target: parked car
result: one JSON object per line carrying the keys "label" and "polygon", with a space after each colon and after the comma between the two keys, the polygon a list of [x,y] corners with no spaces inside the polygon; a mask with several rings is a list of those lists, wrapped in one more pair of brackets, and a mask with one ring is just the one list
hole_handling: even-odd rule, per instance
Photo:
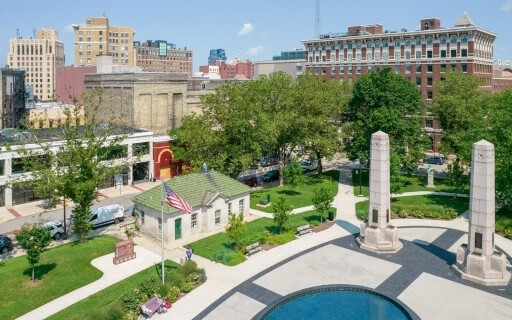
{"label": "parked car", "polygon": [[253,187],[257,185],[257,178],[254,176],[248,176],[250,177],[245,177],[242,182],[248,186]]}
{"label": "parked car", "polygon": [[305,171],[312,171],[317,169],[318,167],[318,161],[316,160],[311,161],[307,160],[305,160],[300,163],[300,167]]}
{"label": "parked car", "polygon": [[444,158],[439,156],[431,156],[433,157],[428,157],[424,159],[424,163],[429,164],[442,165],[444,162]]}
{"label": "parked car", "polygon": [[13,250],[13,244],[11,239],[6,235],[2,235],[4,234],[0,235],[0,254],[5,254],[8,252]]}
{"label": "parked car", "polygon": [[118,204],[110,205],[93,209],[91,211],[91,215],[89,221],[92,225],[93,228],[95,228],[109,224],[116,223],[116,224],[124,220],[124,207]]}
{"label": "parked car", "polygon": [[44,223],[44,225],[50,231],[50,235],[53,239],[57,240],[61,238],[61,236],[65,233],[64,228],[62,223],[58,221],[51,221]]}
{"label": "parked car", "polygon": [[269,182],[274,181],[279,179],[279,171],[277,170],[271,170],[273,171],[269,171],[264,174],[262,179],[264,180],[262,181]]}

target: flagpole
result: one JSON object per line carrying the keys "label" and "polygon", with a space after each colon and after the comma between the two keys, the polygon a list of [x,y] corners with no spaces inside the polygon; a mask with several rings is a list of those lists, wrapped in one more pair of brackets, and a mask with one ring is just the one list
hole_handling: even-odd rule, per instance
{"label": "flagpole", "polygon": [[161,188],[161,240],[162,260],[162,284],[165,285],[165,281],[164,262],[164,228],[163,211],[164,203],[163,198],[164,200],[163,191],[163,183],[162,181]]}

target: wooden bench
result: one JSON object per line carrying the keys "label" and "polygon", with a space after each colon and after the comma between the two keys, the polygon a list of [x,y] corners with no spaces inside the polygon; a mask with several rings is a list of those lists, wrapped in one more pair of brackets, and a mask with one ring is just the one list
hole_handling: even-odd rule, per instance
{"label": "wooden bench", "polygon": [[149,300],[145,303],[141,305],[140,306],[141,312],[145,317],[150,318],[159,310],[162,305],[163,301],[161,298],[159,298],[155,293],[154,297]]}
{"label": "wooden bench", "polygon": [[256,242],[250,245],[246,246],[246,256],[249,256],[255,253],[259,252],[263,250],[259,242]]}
{"label": "wooden bench", "polygon": [[301,236],[308,233],[312,232],[312,230],[309,224],[305,224],[307,225],[304,225],[297,227],[296,232],[297,236]]}

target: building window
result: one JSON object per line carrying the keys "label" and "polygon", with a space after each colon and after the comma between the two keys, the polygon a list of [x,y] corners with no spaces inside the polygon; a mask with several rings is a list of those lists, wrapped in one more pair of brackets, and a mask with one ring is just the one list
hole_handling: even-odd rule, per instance
{"label": "building window", "polygon": [[427,65],[427,72],[429,73],[433,72],[433,65]]}
{"label": "building window", "polygon": [[232,203],[230,202],[228,202],[228,213],[231,213],[232,211]]}
{"label": "building window", "polygon": [[162,233],[162,219],[160,217],[156,220],[158,220],[158,225],[157,234],[161,235]]}
{"label": "building window", "polygon": [[386,50],[384,53],[383,51],[383,60],[387,61],[389,58],[389,54]]}
{"label": "building window", "polygon": [[431,100],[433,98],[433,94],[432,91],[427,91],[427,99]]}
{"label": "building window", "polygon": [[312,57],[311,56],[308,58],[309,62],[312,62]]}
{"label": "building window", "polygon": [[461,49],[461,57],[467,57],[467,49],[465,48],[463,49]]}
{"label": "building window", "polygon": [[340,43],[339,45],[339,49],[342,50],[344,49],[344,47],[343,43]]}
{"label": "building window", "polygon": [[415,39],[415,45],[417,46],[421,46],[422,42],[421,37],[420,39],[419,37]]}
{"label": "building window", "polygon": [[244,211],[244,199],[240,199],[239,202],[239,213],[245,212]]}
{"label": "building window", "polygon": [[410,51],[406,51],[405,53],[407,61],[408,60],[412,59],[411,58],[411,52]]}
{"label": "building window", "polygon": [[433,82],[433,81],[432,77],[428,77],[427,80],[427,86],[432,86]]}
{"label": "building window", "polygon": [[416,66],[416,71],[417,73],[421,73],[422,66],[423,65],[419,64],[417,65]]}
{"label": "building window", "polygon": [[461,38],[460,42],[462,43],[460,44],[466,44],[468,43],[468,39],[467,35],[462,35]]}
{"label": "building window", "polygon": [[400,60],[400,52],[398,51],[397,50],[394,54],[394,59],[396,60]]}
{"label": "building window", "polygon": [[375,55],[375,60],[380,60],[381,56],[380,57],[380,52],[376,52]]}
{"label": "building window", "polygon": [[467,73],[467,64],[461,64],[462,70],[463,73]]}
{"label": "building window", "polygon": [[198,214],[197,213],[193,213],[191,216],[191,228],[197,228],[198,224],[197,222],[197,218]]}
{"label": "building window", "polygon": [[362,48],[362,44],[359,40],[357,43],[356,41],[356,49],[361,49]]}
{"label": "building window", "polygon": [[395,73],[399,74],[400,72],[400,65],[398,64],[396,64],[394,68],[395,69]]}
{"label": "building window", "polygon": [[383,42],[383,47],[387,48],[388,46],[388,42],[389,41],[385,40]]}
{"label": "building window", "polygon": [[433,119],[427,119],[426,122],[425,126],[428,128],[433,128]]}
{"label": "building window", "polygon": [[359,52],[357,53],[356,54],[356,59],[357,61],[361,61],[361,53]]}
{"label": "building window", "polygon": [[331,69],[331,74],[335,74],[336,73],[336,69],[335,66],[332,66]]}
{"label": "building window", "polygon": [[349,53],[348,56],[347,60],[350,61],[354,60],[352,58],[352,53]]}
{"label": "building window", "polygon": [[375,48],[380,48],[381,44],[381,42],[379,41],[375,41]]}
{"label": "building window", "polygon": [[372,59],[372,53],[370,52],[368,53],[367,54],[366,60],[368,61],[371,61]]}
{"label": "building window", "polygon": [[452,57],[456,57],[456,52],[457,50],[456,49],[452,49],[451,51],[450,49],[450,56]]}
{"label": "building window", "polygon": [[444,49],[440,51],[441,58],[446,58],[446,49],[445,51]]}
{"label": "building window", "polygon": [[361,73],[361,65],[357,65],[356,68],[356,73],[359,74]]}
{"label": "building window", "polygon": [[446,64],[441,64],[440,66],[440,70],[441,72],[445,72],[446,70]]}
{"label": "building window", "polygon": [[367,44],[367,48],[372,48],[373,46],[373,42],[372,41],[368,41]]}
{"label": "building window", "polygon": [[406,64],[405,72],[408,74],[411,72],[411,65],[410,64]]}
{"label": "building window", "polygon": [[335,50],[335,45],[333,44],[331,44],[331,50],[335,51],[333,50]]}
{"label": "building window", "polygon": [[339,69],[339,73],[342,74],[344,73],[344,66],[342,65],[340,65]]}
{"label": "building window", "polygon": [[450,44],[456,44],[457,42],[457,36],[453,35],[450,37]]}
{"label": "building window", "polygon": [[433,57],[432,50],[428,50],[427,53],[427,58],[432,58]]}
{"label": "building window", "polygon": [[322,62],[326,62],[326,57],[324,56],[322,56]]}
{"label": "building window", "polygon": [[400,47],[400,40],[396,39],[398,40],[395,40],[394,45],[395,43],[395,47]]}
{"label": "building window", "polygon": [[406,38],[405,41],[405,45],[406,47],[410,47],[411,43],[411,39],[410,38]]}
{"label": "building window", "polygon": [[440,45],[446,45],[447,43],[447,38],[445,36],[441,36],[440,39]]}
{"label": "building window", "polygon": [[319,62],[320,57],[318,55],[315,57],[315,61],[318,62]]}
{"label": "building window", "polygon": [[421,77],[416,77],[416,85],[420,86],[421,84]]}
{"label": "building window", "polygon": [[432,46],[433,42],[433,38],[431,37],[427,37],[426,42],[427,42],[427,46]]}
{"label": "building window", "polygon": [[418,50],[416,52],[416,59],[421,59],[421,52],[422,51]]}
{"label": "building window", "polygon": [[456,71],[456,64],[451,64],[451,69],[452,71]]}
{"label": "building window", "polygon": [[351,50],[352,50],[352,46],[353,47],[351,42],[350,41],[347,45],[348,49]]}
{"label": "building window", "polygon": [[220,210],[216,210],[215,213],[215,223],[216,225],[220,224],[221,216],[221,212]]}
{"label": "building window", "polygon": [[352,68],[354,68],[352,66],[348,66],[348,74],[352,74],[353,70]]}
{"label": "building window", "polygon": [[336,60],[336,56],[333,52],[331,55],[331,61],[335,61]]}

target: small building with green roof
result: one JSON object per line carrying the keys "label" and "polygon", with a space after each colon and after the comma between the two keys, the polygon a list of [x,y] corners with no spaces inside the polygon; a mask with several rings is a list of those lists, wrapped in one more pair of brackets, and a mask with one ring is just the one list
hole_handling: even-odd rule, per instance
{"label": "small building with green roof", "polygon": [[165,182],[176,194],[187,202],[192,208],[191,214],[179,210],[162,201],[166,195],[162,184],[138,195],[132,199],[140,215],[141,229],[147,234],[160,240],[162,229],[164,232],[164,241],[169,243],[175,240],[184,239],[196,234],[211,232],[220,229],[224,229],[228,222],[228,212],[238,213],[242,212],[247,213],[249,209],[251,188],[236,180],[213,170],[203,170],[203,173],[193,173],[172,178]]}

